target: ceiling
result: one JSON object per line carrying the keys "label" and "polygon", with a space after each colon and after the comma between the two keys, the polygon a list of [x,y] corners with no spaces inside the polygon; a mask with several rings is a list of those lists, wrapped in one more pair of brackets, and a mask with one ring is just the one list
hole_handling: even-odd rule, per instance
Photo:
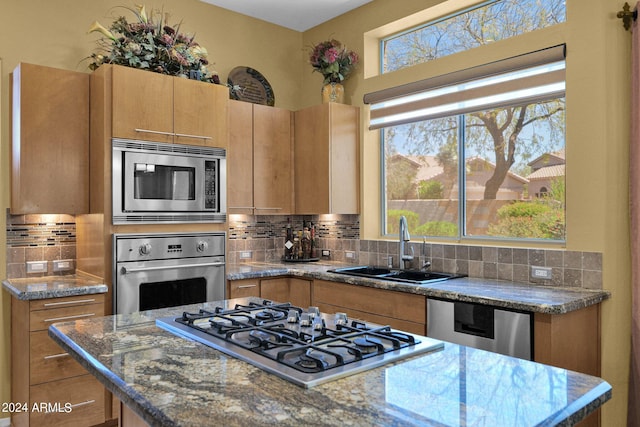
{"label": "ceiling", "polygon": [[304,31],[374,0],[201,0],[202,1],[226,9],[298,31]]}

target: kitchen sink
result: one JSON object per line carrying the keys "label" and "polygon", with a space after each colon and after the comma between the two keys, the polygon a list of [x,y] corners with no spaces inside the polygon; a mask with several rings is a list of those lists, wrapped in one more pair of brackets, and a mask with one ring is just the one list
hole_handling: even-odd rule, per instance
{"label": "kitchen sink", "polygon": [[346,267],[330,270],[329,272],[354,276],[409,283],[416,284],[423,284],[452,279],[454,278],[465,277],[465,275],[451,273],[431,272],[430,271],[393,269],[373,266],[355,266],[353,267]]}

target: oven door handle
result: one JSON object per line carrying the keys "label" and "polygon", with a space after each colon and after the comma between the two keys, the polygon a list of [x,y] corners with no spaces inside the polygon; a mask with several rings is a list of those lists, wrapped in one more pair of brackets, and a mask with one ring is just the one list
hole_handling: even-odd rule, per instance
{"label": "oven door handle", "polygon": [[175,269],[195,268],[200,267],[210,267],[225,266],[225,262],[214,262],[210,263],[190,264],[181,265],[165,266],[144,267],[134,268],[121,267],[121,273],[125,274],[149,271],[153,271]]}

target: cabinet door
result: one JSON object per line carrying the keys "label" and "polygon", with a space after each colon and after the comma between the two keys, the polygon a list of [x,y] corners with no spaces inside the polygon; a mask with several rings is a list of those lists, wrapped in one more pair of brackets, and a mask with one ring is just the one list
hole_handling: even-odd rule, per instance
{"label": "cabinet door", "polygon": [[189,79],[174,78],[174,126],[175,138],[173,142],[190,145],[205,145],[223,148],[227,146],[225,137],[226,131],[226,103],[228,99],[228,91],[226,87]]}
{"label": "cabinet door", "polygon": [[311,281],[289,277],[280,277],[282,278],[264,279],[260,281],[260,297],[266,299],[276,302],[283,303],[289,302],[293,305],[298,307],[305,308],[311,306]]}
{"label": "cabinet door", "polygon": [[173,78],[157,73],[120,66],[114,66],[112,80],[112,117],[113,137],[144,140],[169,143],[173,143]]}
{"label": "cabinet door", "polygon": [[289,288],[289,278],[285,277],[281,277],[283,278],[266,279],[261,280],[260,285],[260,297],[274,302],[283,303],[289,302],[290,295]]}
{"label": "cabinet door", "polygon": [[313,305],[320,307],[320,311],[329,313],[339,311],[345,312],[351,317],[384,325],[389,325],[398,329],[423,335],[426,333],[426,296],[410,294],[382,289],[371,288],[343,283],[315,280],[313,286]]}
{"label": "cabinet door", "polygon": [[12,72],[12,135],[11,158],[12,175],[11,184],[11,214],[40,214],[55,213],[78,214],[87,213],[89,208],[89,74],[22,63]]}
{"label": "cabinet door", "polygon": [[295,113],[295,205],[297,214],[355,214],[359,212],[359,131],[359,108],[330,102],[300,110]]}
{"label": "cabinet door", "polygon": [[289,301],[295,306],[303,308],[311,306],[311,281],[307,280],[294,278],[289,278],[289,290],[290,296]]}
{"label": "cabinet door", "polygon": [[276,215],[293,213],[293,163],[292,140],[292,113],[288,110],[260,105],[254,105],[254,196],[255,214],[272,214]]}
{"label": "cabinet door", "polygon": [[228,214],[253,214],[254,205],[253,198],[253,107],[251,103],[233,100],[229,102],[228,124],[229,128],[229,144],[227,154],[227,198]]}

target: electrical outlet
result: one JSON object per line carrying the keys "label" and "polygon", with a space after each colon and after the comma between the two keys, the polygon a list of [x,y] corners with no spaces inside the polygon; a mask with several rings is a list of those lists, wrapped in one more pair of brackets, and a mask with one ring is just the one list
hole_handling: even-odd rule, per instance
{"label": "electrical outlet", "polygon": [[324,249],[321,251],[322,257],[330,257],[331,255],[331,251],[327,249]]}
{"label": "electrical outlet", "polygon": [[355,252],[353,251],[345,251],[345,257],[348,259],[355,259]]}
{"label": "electrical outlet", "polygon": [[32,261],[26,262],[26,272],[29,273],[42,273],[47,272],[47,261],[42,260],[44,261]]}
{"label": "electrical outlet", "polygon": [[240,259],[251,259],[252,257],[252,251],[241,251],[240,254]]}
{"label": "electrical outlet", "polygon": [[552,278],[552,267],[531,266],[531,278],[534,279],[551,280]]}
{"label": "electrical outlet", "polygon": [[73,265],[74,261],[70,259],[65,259],[67,260],[54,260],[53,263],[53,271],[55,272],[68,271],[73,269]]}

